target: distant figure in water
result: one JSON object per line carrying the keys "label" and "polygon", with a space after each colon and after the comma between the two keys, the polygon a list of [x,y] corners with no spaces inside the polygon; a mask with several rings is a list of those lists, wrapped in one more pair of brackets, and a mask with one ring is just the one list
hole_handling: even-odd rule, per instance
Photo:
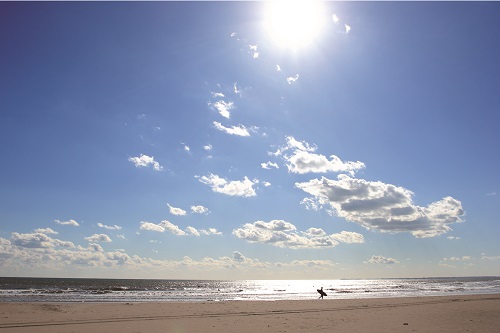
{"label": "distant figure in water", "polygon": [[324,296],[328,296],[327,295],[323,290],[323,287],[320,288],[322,289],[317,289],[317,291],[320,295],[319,299],[320,297],[322,300]]}

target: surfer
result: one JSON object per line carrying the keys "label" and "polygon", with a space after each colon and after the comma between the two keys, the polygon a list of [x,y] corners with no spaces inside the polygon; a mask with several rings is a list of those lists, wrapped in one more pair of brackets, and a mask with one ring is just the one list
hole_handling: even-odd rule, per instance
{"label": "surfer", "polygon": [[320,295],[319,299],[320,297],[322,300],[324,296],[328,296],[327,295],[323,290],[323,287],[320,288],[322,289],[317,289],[317,291]]}

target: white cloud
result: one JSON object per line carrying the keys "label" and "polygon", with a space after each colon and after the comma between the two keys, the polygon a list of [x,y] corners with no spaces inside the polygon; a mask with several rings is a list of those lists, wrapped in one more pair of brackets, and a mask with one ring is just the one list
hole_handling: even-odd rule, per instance
{"label": "white cloud", "polygon": [[175,235],[179,236],[183,236],[187,235],[187,233],[179,228],[179,227],[166,220],[163,220],[160,224],[165,230]]}
{"label": "white cloud", "polygon": [[76,221],[72,219],[68,220],[70,221],[65,221],[55,220],[54,222],[61,225],[69,225],[77,227],[79,226],[79,223]]}
{"label": "white cloud", "polygon": [[[351,161],[343,162],[340,158],[335,155],[331,155],[329,159],[323,155],[314,153],[318,147],[309,145],[306,141],[301,142],[290,136],[286,137],[287,143],[285,146],[279,148],[277,152],[269,154],[276,156],[282,156],[286,163],[289,172],[301,174],[310,173],[344,172],[348,172],[352,175],[359,170],[365,168],[365,164],[359,161],[355,162]],[[291,155],[285,154],[289,151],[291,151]]]}
{"label": "white cloud", "polygon": [[127,160],[131,162],[138,168],[141,167],[145,167],[152,166],[154,170],[158,171],[162,171],[164,169],[163,168],[158,162],[154,160],[154,157],[145,155],[141,153],[139,157],[131,157]]}
{"label": "white cloud", "polygon": [[184,230],[183,230],[176,225],[166,220],[162,220],[159,224],[155,224],[150,222],[146,222],[142,221],[140,224],[140,229],[149,231],[160,232],[162,233],[166,231],[174,235],[179,236],[199,236],[204,235],[208,236],[213,235],[223,235],[214,228],[210,228],[207,230],[203,229],[199,230],[193,227],[189,226]]}
{"label": "white cloud", "polygon": [[241,93],[241,89],[238,86],[236,81],[233,85],[233,90],[235,94],[239,94]]}
{"label": "white cloud", "polygon": [[190,147],[187,145],[183,144],[184,146],[184,151],[189,152],[190,152]]}
{"label": "white cloud", "polygon": [[351,28],[349,25],[346,24],[344,25],[345,29],[345,34],[348,34],[350,32]]}
{"label": "white cloud", "polygon": [[261,167],[264,169],[270,170],[272,168],[270,167],[278,169],[279,167],[277,163],[271,162],[269,161],[265,163],[261,163]]}
{"label": "white cloud", "polygon": [[246,197],[257,196],[253,186],[260,182],[256,179],[252,181],[245,176],[243,180],[239,181],[229,181],[225,179],[213,174],[209,174],[208,176],[196,176],[201,183],[205,184],[210,186],[214,192],[220,193],[232,196],[239,196]]}
{"label": "white cloud", "polygon": [[396,259],[384,257],[379,255],[374,255],[365,263],[380,264],[397,264],[400,262],[396,260]]}
{"label": "white cloud", "polygon": [[159,232],[164,232],[165,230],[165,228],[160,224],[155,224],[150,222],[142,221],[140,223],[140,230],[150,231]]}
{"label": "white cloud", "polygon": [[212,92],[212,97],[217,98],[221,98],[225,97],[223,93],[218,92],[214,93],[216,92]]}
{"label": "white cloud", "polygon": [[416,206],[412,200],[412,192],[404,188],[380,182],[374,182],[353,178],[346,175],[339,175],[337,180],[331,180],[324,177],[301,183],[295,183],[296,187],[312,195],[311,201],[315,202],[319,206],[329,205],[337,215],[349,221],[357,223],[369,230],[375,230],[394,233],[403,232],[409,232],[418,238],[432,237],[440,235],[452,230],[448,224],[462,222],[463,212],[461,202],[451,197],[446,197],[425,207]]}
{"label": "white cloud", "polygon": [[222,232],[220,232],[215,228],[209,228],[206,230],[207,229],[203,229],[199,230],[201,234],[209,236],[210,235],[222,235]]}
{"label": "white cloud", "polygon": [[39,228],[34,230],[34,233],[51,234],[57,234],[59,233],[50,228]]}
{"label": "white cloud", "polygon": [[212,107],[216,109],[219,113],[219,114],[225,118],[229,119],[230,117],[230,109],[231,111],[234,107],[234,102],[230,101],[231,102],[225,102],[224,100],[220,100],[212,104]]}
{"label": "white cloud", "polygon": [[184,216],[188,213],[186,211],[180,208],[173,207],[169,204],[167,202],[167,205],[169,208],[170,213],[177,216]]}
{"label": "white cloud", "polygon": [[276,69],[277,71],[281,71],[281,67],[278,65],[276,65]]}
{"label": "white cloud", "polygon": [[209,145],[206,145],[202,148],[207,151],[211,151],[213,148],[211,144],[207,144]]}
{"label": "white cloud", "polygon": [[209,213],[209,209],[208,208],[201,205],[196,205],[198,206],[190,206],[191,212],[198,214],[207,214]]}
{"label": "white cloud", "polygon": [[339,17],[335,14],[333,14],[332,17],[333,22],[336,24],[340,23],[339,22]]}
{"label": "white cloud", "polygon": [[259,57],[259,53],[257,49],[257,45],[249,45],[249,49],[251,50],[253,55],[253,59],[258,59]]}
{"label": "white cloud", "polygon": [[228,134],[240,136],[250,136],[250,134],[246,127],[242,125],[229,127],[229,128],[224,126],[219,122],[214,121],[213,123],[215,128],[220,131],[224,132]]}
{"label": "white cloud", "polygon": [[115,225],[111,226],[105,225],[101,223],[97,223],[97,225],[101,228],[103,228],[109,230],[121,230],[122,228],[121,226]]}
{"label": "white cloud", "polygon": [[299,74],[297,74],[293,77],[289,77],[286,79],[288,84],[291,84],[297,81],[299,77]]}
{"label": "white cloud", "polygon": [[493,261],[500,260],[500,255],[494,256],[488,256],[484,255],[480,258],[483,260],[488,260]]}
{"label": "white cloud", "polygon": [[70,269],[75,270],[92,268],[94,272],[108,274],[112,271],[119,273],[132,271],[143,272],[149,276],[158,276],[167,272],[177,277],[188,278],[194,274],[215,274],[214,277],[229,273],[238,274],[241,278],[258,277],[260,273],[274,278],[278,272],[282,276],[286,276],[291,272],[296,274],[303,272],[304,279],[310,273],[307,268],[317,271],[328,271],[335,267],[334,263],[328,260],[295,260],[288,262],[264,262],[247,257],[238,251],[234,251],[231,256],[225,256],[216,258],[206,257],[197,260],[186,257],[180,260],[161,260],[127,254],[124,250],[118,250],[107,252],[98,244],[92,242],[86,247],[78,246],[73,248],[68,247],[56,246],[40,248],[19,246],[6,239],[0,237],[0,243],[2,266],[14,266],[18,269],[37,272],[44,271],[64,271]]}
{"label": "white cloud", "polygon": [[66,241],[62,241],[58,239],[54,239],[43,233],[26,233],[26,234],[14,232],[11,235],[10,243],[16,246],[26,248],[48,248],[61,247],[74,248],[74,243]]}
{"label": "white cloud", "polygon": [[104,234],[94,234],[94,235],[87,237],[84,239],[90,242],[112,242],[111,238],[108,235]]}
{"label": "white cloud", "polygon": [[99,252],[103,252],[104,250],[101,245],[100,245],[96,243],[90,243],[88,247],[89,250]]}
{"label": "white cloud", "polygon": [[463,261],[469,261],[473,258],[470,256],[463,256],[461,257],[456,257],[444,258],[441,260],[446,261],[452,261],[456,262]]}
{"label": "white cloud", "polygon": [[298,231],[294,225],[288,222],[281,220],[273,220],[269,222],[258,221],[253,223],[248,223],[239,228],[233,230],[233,235],[239,238],[254,243],[259,243],[270,244],[278,247],[298,249],[313,248],[329,248],[337,246],[340,243],[364,243],[364,239],[362,235],[354,232],[348,232],[344,231],[339,234],[328,235],[321,228],[311,228],[305,231]]}

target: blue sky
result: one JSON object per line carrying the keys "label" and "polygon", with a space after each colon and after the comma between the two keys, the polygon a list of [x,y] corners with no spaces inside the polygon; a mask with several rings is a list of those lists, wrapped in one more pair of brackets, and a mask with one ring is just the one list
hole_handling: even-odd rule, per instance
{"label": "blue sky", "polygon": [[422,2],[326,2],[293,10],[293,5],[272,7],[264,2],[37,3],[1,2],[0,7],[0,155],[0,268],[3,276],[47,276],[214,279],[308,279],[488,275],[500,275],[499,216],[498,132],[500,92],[500,8],[498,3]]}

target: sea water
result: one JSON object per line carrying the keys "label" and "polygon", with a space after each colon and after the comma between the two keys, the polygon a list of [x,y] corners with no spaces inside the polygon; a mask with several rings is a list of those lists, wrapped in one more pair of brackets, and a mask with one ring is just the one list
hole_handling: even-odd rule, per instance
{"label": "sea water", "polygon": [[347,280],[240,280],[234,281],[212,280],[163,280],[141,279],[90,279],[68,278],[30,278],[0,277],[0,302],[180,302],[248,300],[303,300],[314,299],[318,297],[317,289],[322,288],[329,295],[325,298],[343,299],[406,297],[455,295],[488,294],[500,293],[500,277],[462,277],[440,278],[396,279]]}

